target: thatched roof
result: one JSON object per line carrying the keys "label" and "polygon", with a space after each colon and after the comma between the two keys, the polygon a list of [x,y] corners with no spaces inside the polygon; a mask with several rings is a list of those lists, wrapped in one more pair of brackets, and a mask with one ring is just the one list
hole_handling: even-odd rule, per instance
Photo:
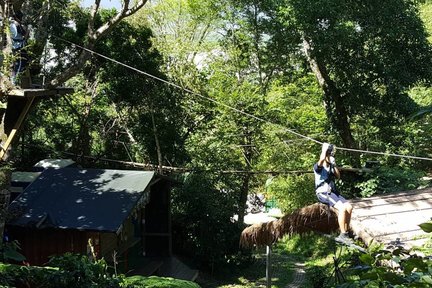
{"label": "thatched roof", "polygon": [[[421,246],[430,238],[430,234],[423,231],[418,225],[432,219],[432,187],[426,189],[395,193],[360,199],[354,199],[350,201],[354,208],[351,223],[351,230],[368,246],[373,241],[385,244],[391,244],[395,243],[408,247]],[[242,247],[264,246],[272,244],[286,234],[303,233],[310,231],[317,231],[328,233],[338,231],[336,210],[330,209],[330,218],[328,218],[327,205],[317,203],[297,210],[283,218],[266,223],[252,225],[243,230],[240,241]]]}
{"label": "thatched roof", "polygon": [[285,235],[297,234],[301,234],[312,231],[319,231],[325,233],[335,232],[338,228],[336,209],[331,208],[329,209],[327,205],[317,203],[299,209],[288,215],[286,215],[280,219],[265,223],[255,224],[244,229],[241,235],[240,244],[242,247],[249,248],[256,246],[260,247],[273,244],[274,243]]}

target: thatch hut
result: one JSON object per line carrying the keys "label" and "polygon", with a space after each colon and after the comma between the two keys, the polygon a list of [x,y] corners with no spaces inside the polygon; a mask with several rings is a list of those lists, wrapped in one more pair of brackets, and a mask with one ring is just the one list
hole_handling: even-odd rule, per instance
{"label": "thatch hut", "polygon": [[[368,246],[373,242],[377,242],[387,245],[397,243],[406,247],[422,246],[429,238],[429,234],[423,231],[419,225],[432,219],[432,188],[393,193],[366,198],[351,199],[350,201],[354,207],[350,225],[351,230]],[[325,233],[334,232],[338,230],[336,209],[329,209],[326,205],[317,203],[297,210],[290,214],[280,219],[247,227],[242,233],[240,243],[242,247],[260,247],[272,244],[287,234],[299,233],[301,234],[310,231],[317,231]]]}
{"label": "thatch hut", "polygon": [[320,203],[316,203],[297,210],[279,219],[265,223],[255,224],[244,229],[241,234],[240,243],[241,246],[247,248],[269,246],[271,245],[280,239],[285,235],[298,234],[303,234],[312,231],[317,231],[323,233],[329,233],[337,231],[338,227],[337,216],[336,210]]}

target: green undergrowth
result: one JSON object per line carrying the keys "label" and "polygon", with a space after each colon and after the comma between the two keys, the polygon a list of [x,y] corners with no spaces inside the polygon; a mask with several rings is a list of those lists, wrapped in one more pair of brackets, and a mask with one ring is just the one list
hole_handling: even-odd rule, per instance
{"label": "green undergrowth", "polygon": [[0,288],[24,287],[65,288],[83,287],[90,288],[102,287],[107,288],[200,288],[200,286],[194,282],[164,277],[150,276],[152,277],[136,276],[124,277],[122,274],[117,277],[107,274],[102,271],[96,271],[102,266],[98,264],[90,265],[80,265],[71,269],[47,267],[27,266],[0,263]]}
{"label": "green undergrowth", "polygon": [[[254,250],[253,260],[252,260],[246,264],[230,265],[224,267],[220,267],[217,272],[212,273],[206,273],[200,272],[200,276],[197,281],[201,287],[206,288],[253,288],[266,287],[266,253],[265,248]],[[288,284],[292,282],[292,278],[294,269],[294,263],[288,255],[283,255],[279,253],[272,253],[272,288],[285,288]]]}
{"label": "green undergrowth", "polygon": [[[342,257],[349,257],[353,252],[347,248],[335,250],[334,240],[317,234],[310,234],[302,236],[296,235],[289,237],[285,237],[272,247],[272,288],[283,288],[288,287],[293,280],[296,264],[303,264],[306,271],[304,282],[298,287],[331,287],[334,283],[334,279],[333,275],[334,269],[333,257],[335,252]],[[259,249],[254,251],[254,260],[246,265],[234,267],[226,267],[219,272],[210,275],[201,273],[198,283],[204,288],[247,288],[266,287],[266,253],[265,249]],[[340,266],[345,266],[352,263],[345,262]]]}
{"label": "green undergrowth", "polygon": [[301,236],[297,234],[290,237],[286,237],[279,241],[275,248],[275,253],[288,256],[291,261],[299,263],[304,263],[306,272],[305,280],[301,287],[308,288],[316,288],[335,287],[338,281],[337,276],[347,278],[351,277],[348,272],[353,266],[357,265],[358,257],[361,253],[357,249],[344,246],[336,243],[333,238],[319,234],[313,233]]}
{"label": "green undergrowth", "polygon": [[304,263],[306,272],[305,282],[303,283],[302,287],[325,287],[327,283],[331,282],[331,275],[333,272],[333,258],[335,251],[334,240],[317,234],[308,234],[306,235],[295,235],[283,238],[276,246],[275,251],[283,255],[290,255],[291,259],[299,263]]}
{"label": "green undergrowth", "polygon": [[122,288],[139,288],[143,287],[148,288],[197,288],[201,287],[197,284],[189,281],[175,279],[171,278],[151,276],[151,277],[136,276],[132,276],[124,279],[123,283],[121,285]]}

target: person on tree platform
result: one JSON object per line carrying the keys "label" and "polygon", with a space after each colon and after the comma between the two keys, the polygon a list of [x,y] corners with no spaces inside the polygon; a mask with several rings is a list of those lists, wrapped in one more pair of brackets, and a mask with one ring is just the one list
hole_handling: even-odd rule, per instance
{"label": "person on tree platform", "polygon": [[10,22],[10,28],[12,43],[12,49],[14,61],[12,69],[11,82],[16,85],[17,79],[20,73],[24,71],[27,65],[28,57],[27,53],[25,49],[26,41],[28,37],[28,32],[27,28],[23,25],[22,21],[23,17],[23,13],[20,11],[16,11],[13,16]]}
{"label": "person on tree platform", "polygon": [[351,242],[348,232],[349,230],[351,217],[353,208],[352,206],[338,191],[335,184],[335,178],[340,179],[340,173],[336,165],[334,154],[334,146],[327,143],[323,143],[320,157],[317,163],[315,163],[313,168],[315,177],[315,191],[319,202],[323,203],[335,208],[338,213],[338,222],[340,230],[340,235],[334,240],[341,242]]}

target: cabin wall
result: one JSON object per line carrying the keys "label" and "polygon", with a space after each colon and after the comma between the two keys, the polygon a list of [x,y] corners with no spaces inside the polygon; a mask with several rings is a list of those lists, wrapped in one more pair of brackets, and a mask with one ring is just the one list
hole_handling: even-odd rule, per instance
{"label": "cabin wall", "polygon": [[7,227],[7,232],[10,240],[18,240],[21,247],[21,253],[27,258],[27,262],[33,265],[44,265],[49,261],[49,257],[55,255],[61,255],[67,252],[86,254],[87,252],[87,242],[88,238],[85,232],[74,230],[42,229],[36,229],[16,227]]}
{"label": "cabin wall", "polygon": [[170,193],[170,183],[162,180],[151,186],[150,197],[150,202],[146,205],[145,210],[143,241],[144,252],[146,256],[171,256],[172,254],[171,216]]}
{"label": "cabin wall", "polygon": [[134,251],[146,256],[172,256],[172,250],[170,188],[170,182],[161,180],[150,187],[150,199],[148,204],[144,208],[134,211],[124,223],[122,228],[118,234],[111,232],[89,232],[70,229],[60,229],[46,228],[42,229],[18,227],[19,226],[8,226],[8,233],[11,240],[18,240],[21,246],[23,254],[27,257],[28,261],[31,265],[43,265],[47,263],[50,256],[63,254],[67,252],[78,253],[85,255],[89,255],[87,246],[89,238],[91,239],[97,258],[104,258],[111,263],[114,250],[117,252],[117,260],[121,261],[127,264],[128,254],[131,247],[134,247]]}
{"label": "cabin wall", "polygon": [[[103,258],[110,262],[113,262],[113,252],[117,251],[117,260],[124,261],[124,255],[127,250],[133,243],[131,242],[120,241],[120,237],[113,233],[90,232],[75,230],[51,229],[36,229],[16,227],[11,226],[7,229],[10,240],[18,240],[22,249],[21,253],[27,258],[27,262],[33,265],[42,265],[46,264],[51,256],[57,255],[61,255],[68,252],[91,256],[88,242],[90,238],[97,258]],[[129,239],[133,239],[132,231],[128,228]],[[141,241],[135,240],[135,244]]]}
{"label": "cabin wall", "polygon": [[98,257],[102,257],[108,261],[112,262],[112,252],[116,250],[118,245],[117,242],[117,235],[114,233],[101,233],[100,237],[101,241],[100,250],[100,255],[98,255]]}

